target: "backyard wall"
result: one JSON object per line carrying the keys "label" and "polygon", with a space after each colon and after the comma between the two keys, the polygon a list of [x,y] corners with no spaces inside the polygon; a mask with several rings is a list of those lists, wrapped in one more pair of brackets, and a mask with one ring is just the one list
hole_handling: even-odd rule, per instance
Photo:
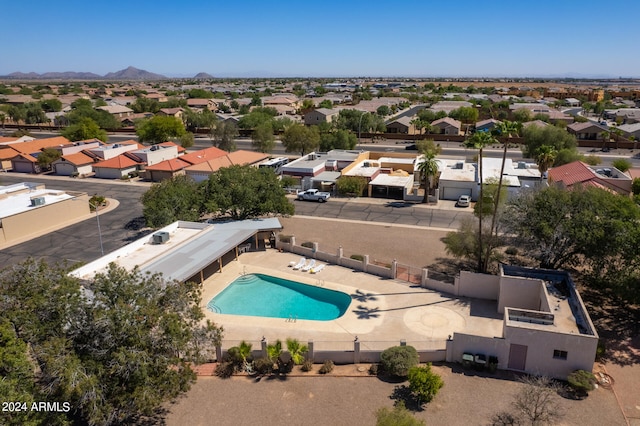
{"label": "backyard wall", "polygon": [[482,299],[497,300],[499,295],[500,285],[500,277],[495,275],[482,274],[465,271],[461,271],[459,278],[459,287],[457,295]]}
{"label": "backyard wall", "polygon": [[463,353],[480,354],[484,354],[488,358],[495,355],[498,359],[498,369],[506,369],[508,364],[509,344],[504,338],[493,337],[495,338],[477,336],[461,333],[454,332],[452,340],[447,341],[446,362],[461,362]]}

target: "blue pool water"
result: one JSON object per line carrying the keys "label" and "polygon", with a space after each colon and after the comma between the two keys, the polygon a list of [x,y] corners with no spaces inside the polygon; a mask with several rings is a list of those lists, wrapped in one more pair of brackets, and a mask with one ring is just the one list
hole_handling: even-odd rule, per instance
{"label": "blue pool water", "polygon": [[351,302],[351,298],[348,294],[284,279],[262,274],[248,274],[237,278],[207,304],[208,309],[217,313],[237,315],[300,319],[326,321],[338,318],[344,314]]}

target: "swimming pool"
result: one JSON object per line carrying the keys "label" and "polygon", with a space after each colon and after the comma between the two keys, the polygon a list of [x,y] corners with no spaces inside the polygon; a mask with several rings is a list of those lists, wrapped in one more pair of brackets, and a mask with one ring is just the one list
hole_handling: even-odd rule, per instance
{"label": "swimming pool", "polygon": [[351,298],[348,294],[263,274],[247,274],[236,279],[221,292],[207,303],[207,307],[210,311],[225,314],[311,320],[326,321],[338,318],[345,313],[351,302]]}

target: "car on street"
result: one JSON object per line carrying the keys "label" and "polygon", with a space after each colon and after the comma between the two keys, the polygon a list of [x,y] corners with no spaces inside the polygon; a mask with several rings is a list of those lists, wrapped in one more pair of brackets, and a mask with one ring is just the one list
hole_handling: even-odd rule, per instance
{"label": "car on street", "polygon": [[321,192],[316,189],[309,189],[305,191],[300,191],[295,195],[297,195],[296,200],[302,200],[311,201],[326,202],[330,197],[330,193],[326,192]]}

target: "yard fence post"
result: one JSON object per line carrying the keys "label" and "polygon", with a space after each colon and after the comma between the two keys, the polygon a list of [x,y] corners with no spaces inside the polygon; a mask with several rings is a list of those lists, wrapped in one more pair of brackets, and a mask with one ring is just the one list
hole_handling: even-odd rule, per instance
{"label": "yard fence post", "polygon": [[360,363],[360,342],[357,336],[356,336],[354,340],[354,364],[356,364]]}
{"label": "yard fence post", "polygon": [[337,264],[340,265],[342,264],[341,260],[343,256],[343,247],[340,245],[337,252]]}
{"label": "yard fence post", "polygon": [[395,259],[394,258],[391,264],[391,278],[394,279],[397,277],[397,260]]}
{"label": "yard fence post", "polygon": [[369,255],[367,254],[363,256],[363,272],[367,272],[369,263]]}
{"label": "yard fence post", "polygon": [[262,356],[266,358],[267,356],[267,339],[263,336],[261,340],[261,346]]}
{"label": "yard fence post", "polygon": [[422,268],[421,275],[421,287],[426,288],[427,288],[427,284],[428,274],[428,269],[426,268]]}
{"label": "yard fence post", "polygon": [[312,245],[312,251],[314,259],[316,258],[316,254],[318,250],[318,246],[319,246],[317,242],[313,242]]}

